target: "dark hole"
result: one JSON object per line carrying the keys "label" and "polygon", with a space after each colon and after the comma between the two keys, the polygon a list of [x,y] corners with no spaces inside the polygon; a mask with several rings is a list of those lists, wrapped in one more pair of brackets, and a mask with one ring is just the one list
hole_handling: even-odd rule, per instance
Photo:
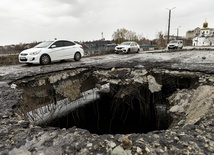
{"label": "dark hole", "polygon": [[190,88],[192,84],[196,81],[195,79],[179,77],[174,78],[166,76],[164,79],[163,76],[161,82],[163,86],[161,92],[151,93],[147,86],[142,86],[138,87],[131,93],[127,95],[122,98],[115,97],[116,92],[119,92],[120,86],[115,85],[111,85],[111,89],[113,92],[106,94],[105,93],[101,95],[101,98],[95,101],[77,109],[62,117],[56,119],[47,125],[51,126],[63,128],[69,128],[75,126],[79,128],[83,128],[88,130],[92,133],[103,134],[117,134],[140,133],[145,133],[156,130],[162,130],[167,129],[172,121],[172,119],[167,112],[168,108],[168,101],[166,98],[179,89]]}
{"label": "dark hole", "polygon": [[[161,91],[152,93],[149,89],[148,85],[136,84],[122,85],[116,85],[110,84],[110,92],[106,93],[102,92],[100,95],[100,98],[92,102],[88,103],[69,112],[60,117],[54,119],[50,122],[46,122],[40,125],[43,127],[49,126],[63,128],[70,128],[74,126],[79,128],[86,129],[92,133],[101,134],[118,134],[141,133],[147,133],[151,131],[159,130],[163,130],[167,129],[172,121],[172,119],[168,113],[169,104],[167,98],[175,92],[180,89],[188,89],[195,85],[198,80],[199,79],[187,77],[173,77],[169,75],[164,75],[158,74],[154,76],[158,83],[162,85]],[[54,98],[55,96],[52,92],[51,98]],[[54,89],[51,86],[50,89]]]}
{"label": "dark hole", "polygon": [[[167,129],[171,121],[171,117],[167,115],[166,111],[167,105],[166,107],[167,101],[163,99],[161,93],[156,93],[152,94],[145,86],[138,88],[132,93],[122,98],[117,98],[110,93],[101,95],[101,98],[82,107],[78,108],[66,115],[62,117],[55,119],[46,126],[51,126],[63,128],[69,128],[75,126],[79,128],[83,128],[88,130],[92,133],[103,134],[117,134],[140,133],[146,133],[150,131],[158,130]],[[156,106],[157,103],[164,105],[157,109]],[[161,112],[161,118],[159,115]]]}

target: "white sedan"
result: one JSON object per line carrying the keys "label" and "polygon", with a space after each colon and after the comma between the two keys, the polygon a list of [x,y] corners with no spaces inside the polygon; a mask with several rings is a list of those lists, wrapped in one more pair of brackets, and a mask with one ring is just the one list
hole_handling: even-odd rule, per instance
{"label": "white sedan", "polygon": [[57,61],[69,59],[74,59],[75,61],[79,61],[84,54],[84,51],[82,45],[77,44],[77,43],[66,40],[56,40],[52,41],[46,41],[42,42],[34,47],[23,51],[19,54],[19,61],[20,63],[33,64],[40,64],[44,65],[49,64],[52,62]]}
{"label": "white sedan", "polygon": [[140,51],[140,47],[136,42],[132,41],[126,41],[128,42],[124,42],[115,47],[115,51],[117,55],[119,52],[128,53],[133,52],[138,53]]}

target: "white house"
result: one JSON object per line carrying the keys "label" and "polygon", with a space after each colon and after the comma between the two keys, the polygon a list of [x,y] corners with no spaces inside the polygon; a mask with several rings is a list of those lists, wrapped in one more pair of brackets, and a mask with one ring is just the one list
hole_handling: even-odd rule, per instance
{"label": "white house", "polygon": [[194,38],[193,39],[192,45],[195,46],[214,46],[214,28],[208,28],[208,23],[206,22],[203,23],[203,28],[200,29],[200,31],[199,35]]}

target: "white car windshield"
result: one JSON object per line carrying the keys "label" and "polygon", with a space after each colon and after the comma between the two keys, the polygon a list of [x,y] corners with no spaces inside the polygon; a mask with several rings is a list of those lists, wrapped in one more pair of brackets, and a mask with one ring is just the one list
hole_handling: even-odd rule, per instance
{"label": "white car windshield", "polygon": [[44,42],[43,42],[35,46],[34,48],[44,48],[48,47],[52,42],[53,44],[53,41],[46,41]]}
{"label": "white car windshield", "polygon": [[174,40],[172,41],[169,42],[171,43],[177,43],[179,41]]}
{"label": "white car windshield", "polygon": [[125,42],[121,43],[121,45],[130,45],[132,43],[130,42]]}

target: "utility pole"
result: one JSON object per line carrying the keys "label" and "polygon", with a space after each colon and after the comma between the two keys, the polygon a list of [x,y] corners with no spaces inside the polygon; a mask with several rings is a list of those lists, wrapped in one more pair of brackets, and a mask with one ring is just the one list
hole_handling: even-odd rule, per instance
{"label": "utility pole", "polygon": [[101,39],[103,40],[104,39],[103,32],[101,34]]}
{"label": "utility pole", "polygon": [[169,12],[168,24],[168,28],[167,39],[167,45],[169,42],[170,29],[171,15],[171,10],[175,9],[177,7],[174,7],[170,9],[166,8],[170,11]]}
{"label": "utility pole", "polygon": [[181,27],[180,25],[177,29],[177,39],[178,41],[179,33],[179,28]]}

